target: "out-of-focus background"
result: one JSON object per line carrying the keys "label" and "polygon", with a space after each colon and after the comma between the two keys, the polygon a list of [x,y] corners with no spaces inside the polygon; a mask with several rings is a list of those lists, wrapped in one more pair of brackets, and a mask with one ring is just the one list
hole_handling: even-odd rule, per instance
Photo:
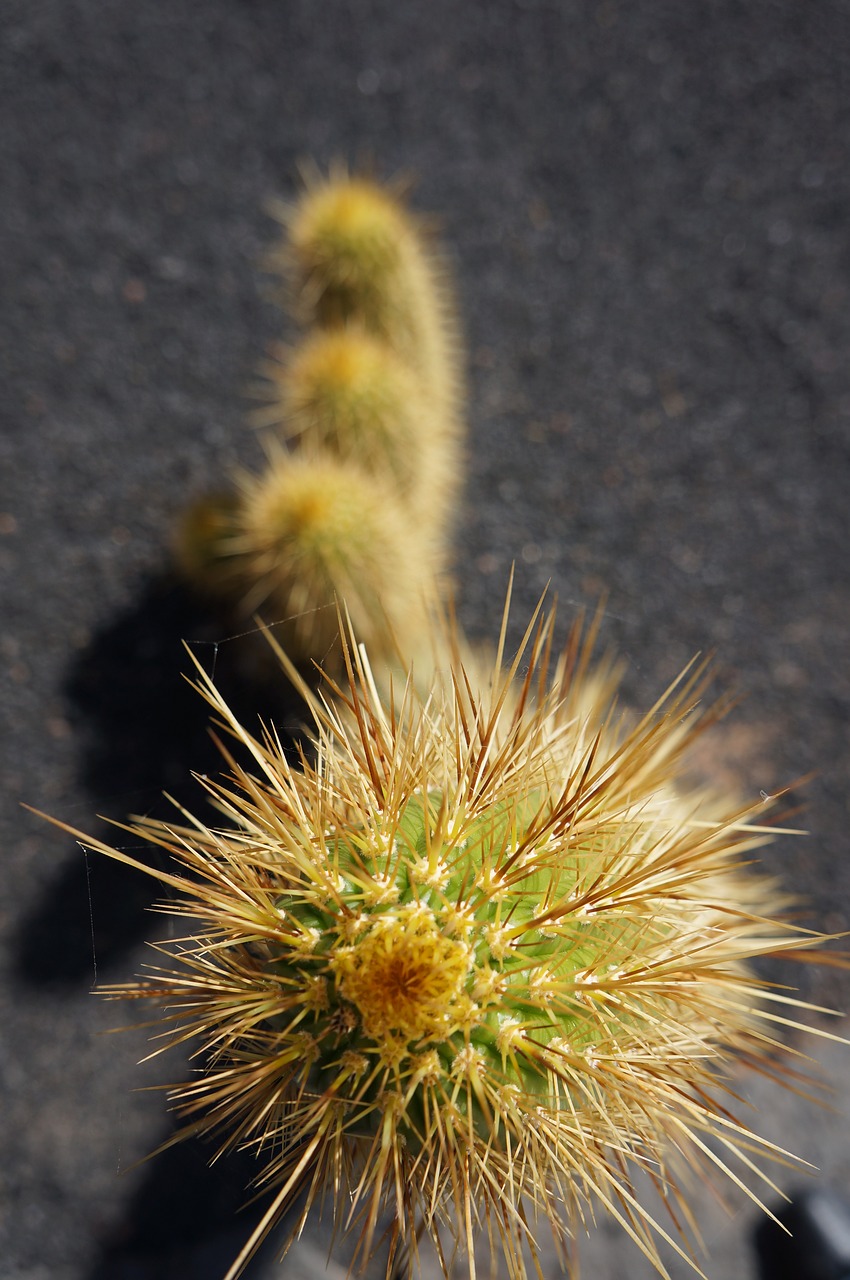
{"label": "out-of-focus background", "polygon": [[[797,791],[809,837],[778,841],[765,855],[826,931],[850,929],[847,778],[850,761],[850,468],[850,3],[846,0],[490,0],[478,3],[316,0],[4,0],[0,30],[0,774],[3,794],[0,1007],[0,1273],[8,1280],[215,1280],[243,1239],[251,1213],[236,1216],[251,1168],[237,1162],[205,1174],[206,1150],[193,1147],[132,1167],[170,1132],[162,1093],[132,1091],[180,1075],[180,1061],[137,1067],[146,1032],[102,1035],[132,1015],[91,996],[90,988],[137,973],[158,923],[144,912],[154,893],[21,810],[21,800],[100,833],[95,814],[162,811],[161,791],[192,799],[188,770],[213,768],[201,706],[185,688],[183,638],[252,711],[241,642],[215,628],[168,576],[170,529],[186,502],[261,457],[245,394],[268,342],[292,331],[271,298],[261,263],[277,232],[265,204],[296,193],[299,160],[370,165],[379,177],[414,176],[414,207],[435,219],[455,273],[468,353],[470,450],[455,569],[461,620],[475,637],[495,636],[511,562],[517,565],[515,628],[550,581],[565,621],[608,594],[603,639],[626,657],[626,700],[644,705],[696,651],[716,650],[719,688],[736,687],[747,699],[705,752],[701,768],[753,798],[816,774]],[[850,1187],[841,1092],[836,1118],[758,1090],[769,1133]],[[714,1253],[705,1270],[714,1280],[751,1275],[751,1206],[733,1194],[730,1223],[694,1191]],[[644,1276],[638,1252],[602,1227],[586,1251],[597,1277]],[[848,977],[806,970],[802,990],[816,1003],[850,1008]],[[309,1242],[280,1276],[317,1274]],[[840,1082],[848,1060],[825,1044],[825,1068]],[[796,1186],[800,1175],[779,1169],[779,1186]]]}

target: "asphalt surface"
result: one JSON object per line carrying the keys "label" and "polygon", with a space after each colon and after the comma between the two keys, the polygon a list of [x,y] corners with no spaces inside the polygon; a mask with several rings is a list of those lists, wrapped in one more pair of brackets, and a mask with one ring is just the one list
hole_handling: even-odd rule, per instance
{"label": "asphalt surface", "polygon": [[[145,1032],[105,1037],[124,1012],[89,995],[93,983],[127,976],[143,963],[150,889],[101,865],[19,808],[21,800],[90,828],[96,815],[160,810],[162,789],[193,798],[188,770],[212,767],[202,712],[183,685],[186,638],[250,715],[261,696],[246,678],[245,644],[188,599],[169,575],[169,536],[182,505],[260,453],[246,422],[247,388],[267,343],[287,331],[260,266],[275,233],[265,202],[295,193],[299,160],[371,164],[378,176],[414,175],[414,205],[437,221],[455,273],[469,359],[469,478],[457,533],[456,579],[462,620],[475,637],[494,636],[511,562],[518,563],[516,627],[550,581],[566,619],[608,594],[604,639],[627,658],[626,699],[644,705],[695,651],[715,650],[719,685],[747,696],[701,764],[754,798],[793,783],[810,836],[776,843],[766,855],[823,929],[850,929],[850,861],[847,856],[850,687],[850,364],[850,4],[845,0],[478,2],[191,0],[2,0],[0,15],[0,757],[3,891],[0,895],[0,1275],[15,1280],[214,1280],[242,1237],[245,1168],[205,1175],[205,1151],[189,1148],[134,1171],[130,1167],[169,1132],[161,1093],[131,1091],[170,1079],[180,1064],[137,1067]],[[805,1146],[800,1153],[844,1180],[847,1120],[821,1124],[777,1100],[769,1118]],[[752,1274],[749,1209],[739,1203],[737,1225],[706,1271],[716,1280]],[[848,975],[805,971],[801,987],[811,1000],[850,1010]],[[599,1276],[639,1275],[635,1253],[615,1238],[591,1269]]]}

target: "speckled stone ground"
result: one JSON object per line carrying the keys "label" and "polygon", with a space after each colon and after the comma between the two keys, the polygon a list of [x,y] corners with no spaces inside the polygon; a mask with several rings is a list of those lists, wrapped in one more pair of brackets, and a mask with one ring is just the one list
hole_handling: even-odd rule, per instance
{"label": "speckled stone ground", "polygon": [[[0,39],[0,681],[3,883],[0,899],[0,1253],[3,1275],[18,1280],[143,1280],[218,1276],[240,1236],[241,1171],[205,1176],[197,1150],[129,1170],[167,1131],[161,1095],[131,1090],[169,1077],[164,1064],[136,1068],[144,1036],[106,1037],[116,1010],[88,995],[93,984],[138,969],[149,891],[83,857],[74,844],[21,811],[22,800],[78,823],[157,807],[163,788],[186,796],[186,770],[209,765],[202,715],[181,686],[184,637],[250,707],[239,646],[183,598],[167,575],[169,531],[182,504],[259,451],[244,421],[252,369],[284,322],[266,293],[259,263],[274,231],[263,202],[295,191],[298,158],[370,160],[380,175],[415,174],[417,207],[438,219],[454,266],[469,352],[470,477],[458,535],[456,573],[463,621],[477,637],[494,634],[510,562],[519,564],[517,620],[550,580],[568,617],[608,592],[605,638],[627,657],[626,697],[642,704],[697,650],[716,649],[719,681],[749,696],[703,762],[755,796],[817,772],[801,793],[811,837],[777,844],[769,855],[824,928],[850,928],[848,835],[850,328],[850,6],[846,0],[708,0],[697,7],[668,0],[583,0],[393,3],[383,0],[169,0],[5,0]],[[801,1131],[801,1153],[843,1177],[847,1123],[800,1124],[776,1101],[772,1118]],[[714,1280],[749,1274],[746,1211],[741,1229],[707,1267]],[[635,1252],[601,1231],[596,1275],[639,1274]],[[810,997],[850,1008],[846,975],[805,975]]]}

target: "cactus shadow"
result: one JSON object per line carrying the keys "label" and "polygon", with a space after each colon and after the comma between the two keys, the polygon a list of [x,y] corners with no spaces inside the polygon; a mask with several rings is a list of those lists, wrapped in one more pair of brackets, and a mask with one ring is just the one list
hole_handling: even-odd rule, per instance
{"label": "cactus shadow", "polygon": [[[231,1153],[225,1162],[209,1165],[210,1149],[196,1139],[176,1145],[152,1158],[149,1174],[126,1206],[122,1217],[99,1243],[99,1255],[85,1280],[206,1280],[226,1273],[261,1216],[260,1206],[245,1206],[251,1195],[247,1189],[258,1167],[246,1153]],[[245,1280],[258,1277],[275,1245],[272,1239],[261,1249],[243,1273]]]}
{"label": "cactus shadow", "polygon": [[[251,728],[273,721],[284,747],[293,746],[305,719],[303,704],[271,658],[270,648],[258,632],[232,637],[233,625],[187,593],[182,584],[163,574],[145,582],[133,603],[101,629],[69,666],[63,687],[73,732],[79,745],[80,825],[111,842],[122,844],[122,833],[105,823],[92,823],[93,812],[121,822],[133,812],[169,819],[176,811],[163,794],[201,814],[206,802],[192,773],[222,773],[222,760],[209,734],[210,709],[189,683],[193,670],[190,653],[196,656],[242,723]],[[150,1162],[148,1175],[99,1246],[89,1280],[201,1280],[224,1273],[242,1247],[260,1211],[252,1206],[241,1214],[257,1164],[239,1152],[209,1167],[210,1147],[196,1139],[167,1149]],[[91,983],[95,958],[99,978],[151,932],[150,906],[157,893],[152,880],[106,858],[83,854],[75,841],[29,916],[20,922],[11,955],[19,984],[61,991]],[[134,855],[155,867],[158,851],[133,847]],[[151,1135],[152,1150],[162,1135]]]}
{"label": "cactus shadow", "polygon": [[[147,581],[131,605],[99,631],[69,666],[63,686],[70,721],[79,747],[79,784],[90,799],[79,807],[81,826],[111,843],[122,844],[122,834],[107,822],[92,823],[92,813],[119,823],[133,813],[173,820],[174,801],[202,814],[206,801],[192,773],[219,775],[224,765],[209,732],[210,708],[192,687],[192,654],[210,675],[241,723],[252,729],[273,720],[284,747],[294,744],[305,718],[304,704],[277,667],[262,636],[252,629],[234,636],[232,623],[192,596],[173,578],[162,574]],[[17,978],[24,983],[53,988],[91,981],[93,965],[105,970],[144,939],[150,928],[149,908],[156,893],[151,881],[104,857],[86,856],[75,842],[30,915],[21,921],[12,949]],[[156,850],[133,846],[133,854],[152,866],[163,865]]]}

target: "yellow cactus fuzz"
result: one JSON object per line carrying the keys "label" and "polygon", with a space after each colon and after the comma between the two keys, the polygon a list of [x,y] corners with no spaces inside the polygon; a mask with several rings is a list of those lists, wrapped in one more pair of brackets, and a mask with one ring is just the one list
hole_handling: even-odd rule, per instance
{"label": "yellow cactus fuzz", "polygon": [[425,606],[433,590],[434,555],[427,537],[405,516],[392,493],[359,468],[325,453],[276,451],[262,476],[241,478],[241,501],[234,515],[231,536],[218,544],[243,583],[242,608],[248,614],[261,610],[279,626],[288,649],[299,658],[319,658],[333,665],[334,655],[340,657],[339,609],[347,609],[359,637],[381,657],[392,653],[396,645],[412,646],[424,623]]}
{"label": "yellow cactus fuzz", "polygon": [[393,488],[406,516],[428,535],[436,569],[444,568],[454,519],[453,504],[461,479],[458,440],[446,441],[445,415],[421,379],[398,356],[389,345],[358,326],[350,325],[336,329],[314,331],[300,346],[263,366],[270,386],[269,405],[254,417],[259,426],[273,425],[304,448],[324,450],[353,463]]}
{"label": "yellow cactus fuzz", "polygon": [[314,332],[301,346],[264,366],[271,389],[268,408],[259,412],[256,421],[262,425],[276,425],[286,437],[297,438],[360,464],[367,471],[386,474],[395,483],[402,498],[431,495],[445,477],[435,475],[434,440],[439,431],[436,411],[418,379],[387,344],[356,327]]}
{"label": "yellow cactus fuzz", "polygon": [[455,419],[459,397],[460,344],[445,272],[423,224],[391,190],[363,178],[352,178],[342,170],[332,172],[326,180],[316,176],[293,209],[277,209],[288,230],[288,243],[272,261],[293,282],[297,309],[302,319],[326,328],[355,322],[390,344],[418,375],[446,418],[446,430],[458,431]]}
{"label": "yellow cactus fuzz", "polygon": [[393,913],[380,916],[356,946],[341,950],[334,963],[341,996],[358,1010],[364,1034],[375,1043],[390,1043],[392,1057],[405,1052],[405,1046],[412,1041],[433,1040],[452,1028],[456,1021],[458,1002],[464,1003],[469,963],[468,947],[458,939],[446,936],[432,910],[412,902]]}
{"label": "yellow cactus fuzz", "polygon": [[601,1209],[613,1215],[662,1273],[656,1238],[673,1239],[638,1198],[633,1177],[648,1173],[678,1220],[677,1159],[721,1168],[740,1186],[761,1177],[755,1157],[777,1154],[735,1119],[732,1061],[781,1078],[779,1034],[805,1006],[753,974],[751,959],[818,947],[825,939],[787,920],[785,897],[752,866],[752,850],[775,832],[751,813],[676,789],[683,754],[717,711],[701,710],[702,673],[684,674],[645,717],[631,722],[613,711],[609,676],[592,677],[587,646],[574,629],[561,658],[551,663],[552,619],[537,612],[511,665],[497,658],[488,680],[466,679],[456,641],[427,695],[410,680],[379,698],[363,649],[346,649],[346,686],[312,698],[315,751],[292,764],[272,731],[258,741],[237,723],[205,675],[198,686],[248,761],[224,751],[231,774],[221,782],[201,781],[227,823],[136,821],[126,830],[171,852],[175,870],[156,873],[127,853],[81,836],[87,846],[161,879],[170,895],[162,910],[185,920],[179,941],[160,945],[161,965],[145,980],[104,989],[107,996],[158,1003],[173,1043],[196,1045],[195,1071],[171,1095],[189,1130],[220,1134],[221,1151],[238,1144],[257,1153],[260,1186],[271,1193],[267,1212],[228,1274],[234,1280],[262,1239],[304,1192],[296,1234],[312,1204],[331,1210],[339,1231],[356,1233],[355,1268],[365,1265],[380,1235],[389,1246],[388,1276],[414,1267],[423,1238],[431,1238],[447,1276],[452,1265],[440,1242],[454,1235],[475,1278],[475,1236],[483,1230],[514,1280],[540,1274],[537,1233],[546,1222],[570,1267],[575,1236]]}

